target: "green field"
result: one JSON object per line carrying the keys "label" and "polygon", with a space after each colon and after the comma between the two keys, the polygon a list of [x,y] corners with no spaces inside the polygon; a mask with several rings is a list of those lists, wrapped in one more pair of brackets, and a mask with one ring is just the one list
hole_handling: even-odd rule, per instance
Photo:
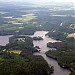
{"label": "green field", "polygon": [[75,33],[71,33],[73,34],[69,34],[68,37],[71,37],[75,38]]}
{"label": "green field", "polygon": [[23,51],[21,50],[9,50],[9,53],[19,54],[18,55]]}
{"label": "green field", "polygon": [[13,19],[24,22],[27,22],[33,19],[36,19],[37,16],[29,15],[25,17],[15,18],[13,18]]}
{"label": "green field", "polygon": [[9,12],[2,12],[4,11],[0,12],[0,14],[5,14]]}

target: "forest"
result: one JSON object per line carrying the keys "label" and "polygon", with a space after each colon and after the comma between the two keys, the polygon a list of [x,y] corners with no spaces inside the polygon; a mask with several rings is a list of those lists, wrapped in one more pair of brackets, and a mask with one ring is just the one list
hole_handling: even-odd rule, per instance
{"label": "forest", "polygon": [[54,37],[54,33],[53,35],[50,35],[53,37],[60,40],[62,39],[62,42],[58,42],[52,43],[48,42],[50,43],[47,43],[47,47],[48,47],[52,48],[50,47],[58,49],[55,51],[50,51],[50,50],[47,52],[46,53],[47,56],[57,60],[61,67],[65,68],[69,68],[72,72],[72,74],[70,75],[75,75],[75,38],[73,37],[69,37],[65,36],[63,37],[55,35]]}
{"label": "forest", "polygon": [[49,67],[47,63],[43,58],[42,56],[34,56],[33,53],[39,51],[33,47],[33,45],[32,38],[23,36],[14,36],[10,38],[9,41],[10,41],[9,44],[8,44],[4,47],[1,46],[0,50],[1,48],[0,55],[0,64],[1,62],[0,69],[0,74],[3,75],[18,75],[16,74],[21,75],[43,75],[41,74],[46,75],[48,75],[52,73],[53,73],[53,67]]}
{"label": "forest", "polygon": [[75,12],[74,5],[71,3],[63,4],[57,3],[45,5],[44,6],[32,4],[30,3],[12,3],[0,2],[0,36],[13,35],[13,36],[9,38],[9,43],[4,46],[0,45],[0,75],[49,75],[53,73],[54,72],[54,68],[51,64],[51,67],[44,58],[40,55],[36,56],[37,55],[32,55],[36,52],[40,52],[39,53],[41,52],[37,50],[40,49],[39,46],[34,47],[33,41],[39,41],[44,40],[42,37],[38,36],[32,38],[24,35],[32,35],[37,31],[48,31],[48,33],[44,36],[48,36],[48,38],[50,38],[61,41],[62,42],[49,42],[47,43],[47,47],[52,48],[56,48],[56,50],[50,50],[45,53],[47,57],[49,57],[53,59],[57,60],[58,64],[63,68],[66,68],[70,70],[71,72],[71,74],[69,75],[75,75],[75,19],[74,10]]}

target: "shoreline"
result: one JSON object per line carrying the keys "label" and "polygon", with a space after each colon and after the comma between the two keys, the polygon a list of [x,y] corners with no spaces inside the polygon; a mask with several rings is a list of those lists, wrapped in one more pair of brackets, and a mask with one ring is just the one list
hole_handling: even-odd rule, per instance
{"label": "shoreline", "polygon": [[69,75],[73,72],[73,69],[69,67],[62,65],[58,62],[57,58],[55,58],[46,54],[46,56],[53,59],[57,61],[57,62],[61,68],[69,70],[71,73]]}

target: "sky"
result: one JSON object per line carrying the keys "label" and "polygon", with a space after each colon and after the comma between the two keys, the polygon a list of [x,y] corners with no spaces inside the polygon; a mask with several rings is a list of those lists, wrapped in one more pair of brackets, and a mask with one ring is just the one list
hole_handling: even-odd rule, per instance
{"label": "sky", "polygon": [[1,1],[12,1],[16,2],[14,1],[21,2],[29,2],[27,1],[36,2],[52,2],[50,1],[59,2],[74,2],[74,0],[0,0]]}
{"label": "sky", "polygon": [[13,2],[11,1],[16,2],[29,2],[36,3],[40,3],[53,2],[75,2],[75,0],[0,0],[0,1],[9,2]]}

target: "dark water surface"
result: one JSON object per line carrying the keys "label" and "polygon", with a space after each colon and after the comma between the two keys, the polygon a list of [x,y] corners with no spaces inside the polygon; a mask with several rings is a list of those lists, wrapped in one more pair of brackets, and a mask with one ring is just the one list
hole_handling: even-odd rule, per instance
{"label": "dark water surface", "polygon": [[0,45],[4,46],[9,43],[9,37],[12,37],[14,35],[8,35],[4,36],[0,36]]}
{"label": "dark water surface", "polygon": [[[34,33],[35,34],[30,37],[38,36],[42,37],[44,40],[38,41],[33,41],[34,46],[39,46],[41,50],[38,54],[37,52],[33,54],[35,55],[39,55],[43,56],[43,57],[47,62],[50,66],[50,63],[53,67],[54,65],[54,73],[50,75],[69,75],[70,73],[70,71],[66,69],[61,68],[58,64],[56,60],[53,59],[46,56],[45,53],[47,51],[51,49],[47,47],[47,43],[50,42],[61,42],[50,38],[47,36],[44,35],[48,33],[48,31],[37,31]],[[9,43],[9,37],[13,36],[11,35],[7,35],[9,36],[0,36],[0,45],[4,46]]]}
{"label": "dark water surface", "polygon": [[50,66],[50,63],[53,67],[54,65],[54,73],[50,75],[69,75],[70,73],[70,71],[66,69],[61,68],[58,64],[56,60],[53,59],[46,56],[45,53],[47,51],[51,49],[47,47],[47,43],[50,42],[62,42],[60,41],[59,41],[52,39],[47,36],[44,35],[48,33],[47,31],[38,31],[36,32],[35,32],[33,36],[40,36],[44,39],[40,41],[33,41],[34,46],[39,46],[41,50],[38,54],[37,52],[33,54],[35,55],[39,55],[43,56],[43,57],[47,62]]}

